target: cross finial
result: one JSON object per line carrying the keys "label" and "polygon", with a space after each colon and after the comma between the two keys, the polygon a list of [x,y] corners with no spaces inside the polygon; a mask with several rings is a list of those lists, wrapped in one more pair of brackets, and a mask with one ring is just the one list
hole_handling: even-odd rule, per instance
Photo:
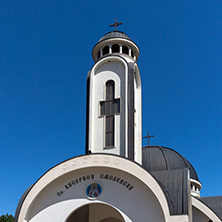
{"label": "cross finial", "polygon": [[150,135],[148,130],[147,132],[147,136],[146,136],[142,138],[147,138],[148,142],[148,147],[150,145],[149,140],[150,142],[150,138],[154,137],[154,135]]}
{"label": "cross finial", "polygon": [[124,24],[122,22],[118,23],[117,20],[118,19],[115,19],[115,23],[111,25],[110,26],[110,27],[114,26],[115,27],[115,31],[117,31],[117,28],[118,26]]}

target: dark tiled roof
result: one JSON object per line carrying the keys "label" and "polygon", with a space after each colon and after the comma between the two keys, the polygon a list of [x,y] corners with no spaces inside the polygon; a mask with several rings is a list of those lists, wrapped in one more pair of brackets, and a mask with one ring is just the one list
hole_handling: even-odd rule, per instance
{"label": "dark tiled roof", "polygon": [[222,196],[213,196],[211,197],[202,197],[201,200],[203,202],[213,210],[220,218],[221,220],[222,218]]}
{"label": "dark tiled roof", "polygon": [[172,149],[166,147],[158,146],[146,146],[148,147],[143,147],[143,149],[142,164],[144,168],[151,172],[161,171],[168,170],[172,170],[188,168],[190,171],[190,176],[191,178],[199,181],[197,174],[191,163],[178,153]]}
{"label": "dark tiled roof", "polygon": [[167,191],[168,195],[166,195],[168,202],[170,210],[171,215],[175,215],[188,214],[188,202],[189,204],[188,195],[188,170],[187,168],[185,169],[175,170],[152,172],[152,174],[161,184],[165,189],[163,189],[163,190]]}
{"label": "dark tiled roof", "polygon": [[114,31],[110,32],[103,36],[99,41],[100,42],[108,39],[115,38],[122,38],[126,39],[131,40],[125,33],[118,31]]}

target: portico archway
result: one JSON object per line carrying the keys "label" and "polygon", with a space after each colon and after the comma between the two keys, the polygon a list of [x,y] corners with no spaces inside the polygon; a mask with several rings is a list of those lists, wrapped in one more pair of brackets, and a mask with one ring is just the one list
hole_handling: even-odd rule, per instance
{"label": "portico archway", "polygon": [[101,203],[94,203],[92,204],[88,204],[81,207],[76,210],[67,218],[66,222],[125,222],[125,221],[122,216],[114,207]]}
{"label": "portico archway", "polygon": [[115,218],[113,218],[109,217],[111,218],[106,218],[106,219],[99,221],[102,222],[121,222],[121,221]]}

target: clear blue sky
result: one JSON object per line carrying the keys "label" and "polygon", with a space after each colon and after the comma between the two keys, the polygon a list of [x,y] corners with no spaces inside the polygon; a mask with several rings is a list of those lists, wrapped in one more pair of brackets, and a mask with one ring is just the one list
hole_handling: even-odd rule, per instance
{"label": "clear blue sky", "polygon": [[184,1],[161,0],[139,1],[96,1],[18,0],[0,1],[0,152],[1,173],[0,190],[0,215],[7,213],[14,215],[17,204],[24,191],[51,167],[67,159],[84,153],[85,145],[85,129],[86,81],[87,73],[94,63],[91,56],[92,48],[103,35],[112,30],[109,25],[113,23],[115,18],[124,23],[119,29],[127,34],[139,46],[141,53],[138,62],[141,71],[143,99],[143,136],[148,129],[155,136],[151,141],[151,145],[160,145],[173,148],[187,158],[195,167],[203,186],[201,194],[205,196],[222,195],[222,174],[221,170],[222,148],[222,0],[209,1],[205,0],[197,1],[190,0]]}

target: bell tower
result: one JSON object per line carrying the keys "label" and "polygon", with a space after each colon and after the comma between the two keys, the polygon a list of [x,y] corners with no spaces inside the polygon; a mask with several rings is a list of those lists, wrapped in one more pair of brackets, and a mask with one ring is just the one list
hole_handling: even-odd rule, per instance
{"label": "bell tower", "polygon": [[112,31],[103,36],[95,46],[92,51],[92,56],[95,63],[88,74],[87,81],[87,110],[86,133],[86,153],[109,153],[119,155],[130,159],[141,164],[142,142],[141,117],[142,117],[141,108],[141,81],[139,69],[137,63],[139,55],[139,48],[126,34],[117,30],[117,26],[121,24],[116,20],[114,24],[109,26],[115,26],[115,31]]}

